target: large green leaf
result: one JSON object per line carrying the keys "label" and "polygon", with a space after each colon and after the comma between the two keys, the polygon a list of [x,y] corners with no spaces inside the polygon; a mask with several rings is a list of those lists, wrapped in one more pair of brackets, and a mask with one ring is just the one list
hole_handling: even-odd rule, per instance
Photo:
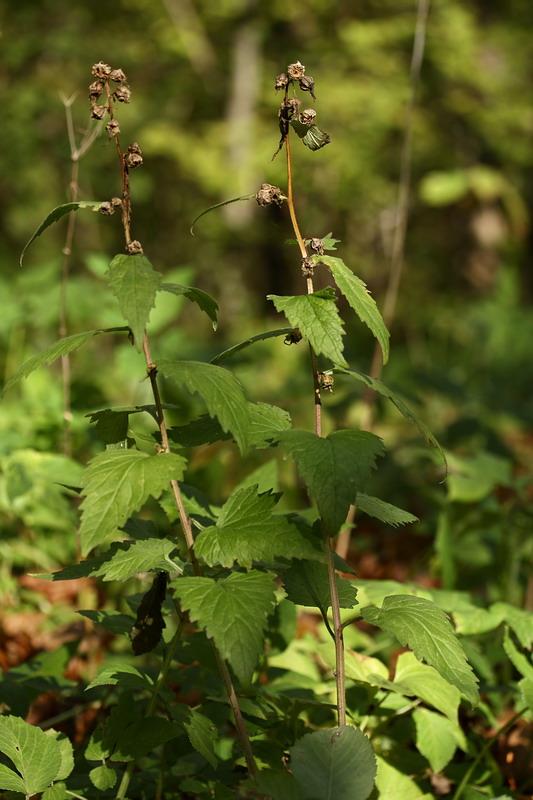
{"label": "large green leaf", "polygon": [[173,581],[171,585],[180,601],[181,605],[215,643],[224,659],[228,661],[238,678],[244,683],[249,683],[263,647],[263,631],[266,626],[267,619],[275,603],[275,593],[276,587],[270,574],[257,571],[251,571],[246,573],[232,573],[227,578],[218,581],[205,577],[183,578]]}
{"label": "large green leaf", "polygon": [[395,636],[402,645],[410,647],[418,658],[428,663],[436,669],[443,678],[456,687],[475,705],[479,700],[477,681],[446,614],[431,601],[424,598],[405,595],[394,595],[384,599],[381,609],[369,607],[362,610],[362,616],[368,622]]}
{"label": "large green leaf", "polygon": [[316,800],[366,800],[373,788],[376,771],[376,763],[372,747],[369,740],[361,731],[350,726],[342,726],[325,730],[319,730],[304,736],[290,749],[292,774],[304,792],[304,797]]}
{"label": "large green leaf", "polygon": [[463,734],[458,725],[441,715],[424,708],[417,708],[413,713],[416,730],[416,746],[420,753],[428,760],[432,770],[436,773],[441,772],[452,759],[458,744],[458,738]]}
{"label": "large green leaf", "polygon": [[[295,604],[300,605],[319,608],[323,616],[326,616],[328,608],[331,607],[331,600],[327,566],[319,563],[302,560],[295,560],[289,569],[283,572],[282,577],[287,598]],[[342,579],[336,574],[336,579],[340,608],[353,608],[357,603],[357,590],[348,579]]]}
{"label": "large green leaf", "polygon": [[323,560],[325,555],[316,540],[306,538],[294,523],[290,522],[286,516],[273,514],[273,510],[279,499],[279,495],[268,493],[258,494],[256,485],[248,488],[243,488],[233,493],[223,507],[215,526],[204,529],[197,537],[195,548],[196,555],[210,566],[217,564],[229,567],[235,562],[242,566],[251,566],[253,561],[273,562],[278,558],[288,559],[299,558]]}
{"label": "large green leaf", "polygon": [[442,448],[438,441],[427,426],[414,413],[404,401],[384,384],[382,382],[367,375],[355,371],[338,367],[333,370],[339,374],[344,374],[349,375],[370,388],[382,396],[388,399],[395,405],[398,410],[408,421],[416,426],[424,438],[426,442],[432,444],[438,451],[446,467],[446,457]]}
{"label": "large green leaf", "polygon": [[26,361],[4,386],[4,392],[11,388],[20,380],[27,377],[38,368],[43,365],[49,365],[59,357],[64,356],[81,347],[88,341],[96,335],[104,333],[109,333],[119,331],[127,331],[126,327],[113,328],[92,330],[66,337],[56,342],[45,350]]}
{"label": "large green leaf", "polygon": [[391,504],[358,491],[355,504],[358,511],[362,511],[368,515],[394,527],[401,525],[417,522],[418,518],[411,514]]}
{"label": "large green leaf", "polygon": [[90,572],[91,576],[102,576],[104,581],[117,580],[123,581],[136,574],[160,568],[165,559],[176,548],[177,544],[174,540],[151,537],[152,538],[117,544],[112,547],[109,552],[94,560],[98,562],[98,566]]}
{"label": "large green leaf", "polygon": [[408,696],[416,696],[448,717],[451,722],[458,724],[458,711],[460,703],[460,693],[458,688],[445,680],[434,667],[421,663],[412,652],[406,652],[399,655],[396,665],[394,680],[394,684],[398,686],[402,692]]}
{"label": "large green leaf", "polygon": [[339,289],[345,296],[349,304],[363,323],[367,325],[379,342],[382,350],[383,362],[387,363],[389,355],[389,332],[386,327],[380,312],[374,300],[370,294],[364,282],[352,272],[340,258],[324,255],[316,255],[312,257],[316,266],[321,262],[328,267]]}
{"label": "large green leaf", "polygon": [[332,433],[325,437],[320,437],[308,431],[294,429],[285,431],[277,436],[286,457],[291,457],[296,463],[298,471],[305,482],[310,493],[316,500],[319,511],[329,535],[335,536],[345,521],[350,505],[355,501],[357,492],[362,490],[375,463],[376,457],[384,453],[383,442],[375,435],[365,431],[343,430]]}
{"label": "large green leaf", "polygon": [[149,496],[159,497],[171,479],[181,480],[186,462],[182,457],[176,454],[164,453],[151,456],[137,450],[115,450],[104,452],[92,460],[85,471],[83,481],[83,493],[85,497],[82,506],[82,517],[80,533],[83,554],[85,555],[96,545],[106,540],[119,526],[123,525],[131,514],[142,506]]}
{"label": "large green leaf", "polygon": [[277,310],[284,313],[293,328],[299,328],[303,337],[307,339],[317,355],[321,354],[328,358],[336,364],[346,367],[347,363],[344,358],[342,338],[344,334],[343,325],[336,304],[336,295],[334,289],[329,287],[307,295],[287,296],[268,295],[268,299],[272,300]]}
{"label": "large green leaf", "polygon": [[61,749],[57,740],[52,736],[47,735],[39,728],[24,722],[21,718],[13,716],[0,716],[0,752],[4,754],[11,760],[19,774],[1,764],[0,775],[0,788],[21,792],[28,797],[45,790],[60,772],[62,765]]}
{"label": "large green leaf", "polygon": [[219,364],[221,361],[231,357],[240,351],[248,347],[257,342],[266,340],[270,338],[289,335],[293,332],[293,328],[284,328],[262,333],[249,338],[223,351],[212,358],[210,363],[215,364]]}
{"label": "large green leaf", "polygon": [[161,285],[161,274],[155,271],[147,258],[141,254],[130,255],[120,254],[113,258],[106,273],[106,277],[110,287],[118,300],[122,315],[127,322],[133,334],[135,345],[139,352],[142,348],[143,334],[149,319],[150,311],[154,307],[156,294]]}
{"label": "large green leaf", "polygon": [[192,361],[172,361],[161,358],[157,365],[162,374],[190,392],[199,394],[205,402],[210,415],[218,419],[224,431],[230,431],[239,445],[241,451],[245,450],[248,443],[249,413],[247,401],[241,384],[230,372],[220,367],[210,364]]}
{"label": "large green leaf", "polygon": [[75,211],[81,208],[88,208],[96,212],[102,204],[102,202],[92,201],[77,201],[61,205],[53,209],[37,229],[26,244],[20,256],[20,263],[21,267],[26,251],[35,239],[39,236],[49,227],[71,211]]}
{"label": "large green leaf", "polygon": [[216,330],[218,322],[218,314],[219,306],[216,300],[206,292],[197,288],[175,283],[161,283],[159,289],[163,291],[174,294],[178,296],[184,296],[189,300],[196,303],[203,312],[208,316],[211,321],[213,329]]}
{"label": "large green leaf", "polygon": [[419,787],[411,776],[406,774],[390,764],[381,757],[377,755],[377,767],[376,784],[379,800],[435,800],[434,794],[425,794]]}

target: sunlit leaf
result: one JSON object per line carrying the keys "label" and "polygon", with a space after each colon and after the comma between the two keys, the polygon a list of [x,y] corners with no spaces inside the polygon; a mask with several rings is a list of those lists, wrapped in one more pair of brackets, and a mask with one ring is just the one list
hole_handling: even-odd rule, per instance
{"label": "sunlit leaf", "polygon": [[53,209],[41,224],[26,244],[20,256],[20,263],[21,267],[26,251],[35,239],[39,236],[49,227],[71,211],[75,211],[81,208],[88,208],[96,212],[103,203],[95,201],[77,201],[64,204]]}
{"label": "sunlit leaf", "polygon": [[358,511],[362,511],[368,515],[394,527],[401,525],[417,522],[418,518],[411,514],[397,507],[378,498],[357,492],[356,505]]}
{"label": "sunlit leaf", "polygon": [[122,315],[127,322],[133,334],[135,345],[139,352],[142,348],[143,334],[149,319],[150,312],[154,306],[156,295],[161,283],[161,274],[155,271],[147,258],[141,254],[130,255],[120,254],[113,258],[106,275],[110,288],[118,300]]}

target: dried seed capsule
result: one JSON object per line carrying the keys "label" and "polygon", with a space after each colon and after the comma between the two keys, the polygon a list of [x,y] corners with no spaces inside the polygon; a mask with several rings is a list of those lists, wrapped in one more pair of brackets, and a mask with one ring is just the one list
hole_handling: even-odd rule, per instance
{"label": "dried seed capsule", "polygon": [[309,92],[315,101],[316,99],[314,92],[314,87],[315,83],[314,79],[310,76],[302,76],[299,81],[300,90]]}
{"label": "dried seed capsule", "polygon": [[294,328],[292,332],[285,337],[284,342],[287,345],[298,344],[302,339],[302,335],[299,328]]}
{"label": "dried seed capsule", "polygon": [[130,89],[126,86],[118,86],[113,95],[118,102],[125,103],[129,103],[131,99],[131,93]]}
{"label": "dried seed capsule", "polygon": [[137,254],[143,254],[143,249],[141,244],[138,240],[133,240],[126,246],[127,253],[132,255]]}
{"label": "dried seed capsule", "polygon": [[288,65],[287,71],[288,73],[289,79],[294,80],[300,80],[304,76],[305,70],[305,66],[298,61]]}
{"label": "dried seed capsule", "polygon": [[319,384],[322,389],[333,393],[334,378],[332,374],[329,373],[319,372],[318,375]]}
{"label": "dried seed capsule", "polygon": [[307,125],[312,125],[316,117],[316,111],[313,109],[306,109],[301,112],[299,116],[299,120],[302,124]]}
{"label": "dried seed capsule", "polygon": [[106,216],[110,216],[110,215],[114,214],[115,209],[114,205],[112,201],[106,201],[99,206],[98,211],[102,214]]}
{"label": "dried seed capsule", "polygon": [[312,256],[307,256],[302,260],[301,267],[302,273],[304,277],[311,277],[314,273],[314,264]]}
{"label": "dried seed capsule", "polygon": [[117,197],[113,197],[110,202],[111,202],[114,207],[116,207],[122,205],[122,201],[121,198]]}
{"label": "dried seed capsule", "polygon": [[311,238],[310,243],[311,248],[318,254],[323,256],[324,252],[324,245],[322,239],[318,238]]}
{"label": "dried seed capsule", "polygon": [[141,149],[137,142],[129,145],[126,152],[124,156],[125,163],[128,168],[131,169],[137,168],[143,164],[143,158]]}
{"label": "dried seed capsule", "polygon": [[103,62],[99,62],[94,64],[92,68],[92,73],[95,77],[100,78],[107,78],[110,74],[112,72],[112,68],[107,64]]}
{"label": "dried seed capsule", "polygon": [[97,120],[102,120],[105,116],[108,110],[106,106],[94,104],[91,108],[91,118]]}
{"label": "dried seed capsule", "polygon": [[269,184],[264,183],[260,188],[255,197],[258,204],[263,207],[274,203],[280,206],[285,199],[280,188]]}
{"label": "dried seed capsule", "polygon": [[118,68],[111,71],[109,75],[109,79],[115,82],[120,83],[125,82],[127,79],[122,69]]}
{"label": "dried seed capsule", "polygon": [[120,133],[120,125],[117,119],[111,119],[106,126],[106,130],[108,133],[110,139],[116,136]]}
{"label": "dried seed capsule", "polygon": [[104,83],[98,80],[90,84],[89,89],[89,95],[90,99],[95,101],[99,98],[102,93],[104,89]]}
{"label": "dried seed capsule", "polygon": [[289,82],[289,76],[285,73],[281,73],[276,77],[275,86],[276,91],[286,88]]}

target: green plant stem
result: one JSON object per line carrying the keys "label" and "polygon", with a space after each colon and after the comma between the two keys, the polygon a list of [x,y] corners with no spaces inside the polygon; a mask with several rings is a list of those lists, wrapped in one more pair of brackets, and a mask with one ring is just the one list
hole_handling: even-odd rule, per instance
{"label": "green plant stem", "polygon": [[[345,676],[344,641],[334,559],[334,554],[331,537],[322,524],[324,545],[327,558],[328,576],[333,622],[333,628],[336,658],[335,678],[336,686],[338,726],[346,725],[346,699]],[[285,140],[287,164],[287,199],[293,230],[299,246],[302,259],[307,258],[308,254],[298,223],[294,205],[293,194],[292,168],[290,144],[290,132],[288,131]],[[322,414],[321,391],[316,354],[310,345],[310,355],[314,389],[314,419],[316,435],[322,436]],[[309,275],[307,279],[307,291],[310,295],[314,290],[313,278]]]}
{"label": "green plant stem", "polygon": [[[179,622],[173,637],[167,648],[154,690],[145,712],[145,717],[149,717],[153,715],[157,704],[159,693],[167,681],[168,672],[170,668],[174,654],[182,634],[184,625],[184,620],[180,617]],[[133,771],[135,767],[135,761],[131,761],[128,765],[124,773],[116,795],[114,800],[123,800],[126,796]]]}
{"label": "green plant stem", "polygon": [[527,706],[517,712],[487,740],[466,772],[457,787],[453,796],[452,800],[459,800],[470,779],[470,778],[477,766],[485,755],[490,749],[496,740],[507,730],[514,725],[516,721],[524,715],[528,710]]}

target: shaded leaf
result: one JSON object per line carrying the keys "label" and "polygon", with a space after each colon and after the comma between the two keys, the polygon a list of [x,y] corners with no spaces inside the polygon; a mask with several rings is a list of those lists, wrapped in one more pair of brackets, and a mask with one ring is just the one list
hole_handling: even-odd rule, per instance
{"label": "shaded leaf", "polygon": [[144,654],[153,650],[161,640],[162,632],[165,627],[162,611],[162,607],[166,596],[167,572],[158,572],[154,577],[152,585],[144,595],[139,606],[134,626],[132,629],[131,636],[133,652],[137,655]]}
{"label": "shaded leaf", "polygon": [[314,123],[307,125],[303,124],[294,118],[291,122],[293,128],[299,137],[306,146],[313,151],[317,151],[326,145],[331,142],[331,137],[323,131]]}
{"label": "shaded leaf", "polygon": [[150,311],[154,307],[156,294],[160,287],[161,279],[160,273],[156,272],[147,258],[141,254],[130,255],[120,254],[114,257],[105,276],[113,293],[117,298],[123,316],[132,331],[136,348],[140,353],[142,346],[143,334],[149,319]]}
{"label": "shaded leaf", "polygon": [[218,322],[218,314],[219,306],[216,300],[208,293],[198,288],[175,283],[161,283],[159,289],[163,291],[174,294],[178,296],[184,296],[189,300],[196,303],[199,307],[208,317],[211,321],[213,329],[216,330]]}
{"label": "shaded leaf", "polygon": [[94,546],[106,540],[117,528],[125,523],[130,515],[141,507],[150,495],[158,498],[171,479],[180,480],[183,474],[186,462],[181,456],[169,453],[163,453],[151,456],[137,450],[115,450],[102,453],[91,461],[85,471],[83,481],[83,493],[85,497],[82,506],[82,520],[80,530],[80,537],[83,555],[87,554]]}
{"label": "shaded leaf", "polygon": [[306,295],[288,296],[267,295],[268,299],[272,300],[277,310],[284,313],[293,328],[299,328],[301,333],[309,342],[317,355],[321,354],[330,359],[336,364],[347,366],[343,353],[343,347],[342,338],[344,334],[343,325],[336,304],[336,295],[334,289],[330,287]]}
{"label": "shaded leaf", "polygon": [[217,729],[209,718],[197,711],[180,703],[172,708],[172,715],[176,721],[183,725],[192,747],[199,752],[215,770],[219,762],[215,750],[215,744],[218,739]]}
{"label": "shaded leaf", "polygon": [[304,736],[290,749],[292,774],[304,792],[304,796],[316,800],[366,800],[373,788],[376,771],[376,763],[372,747],[369,740],[361,731],[350,726],[342,726],[326,730],[319,730]]}
{"label": "shaded leaf", "polygon": [[139,689],[146,689],[153,686],[153,680],[146,674],[140,671],[132,665],[125,664],[104,667],[95,679],[89,683],[85,690],[86,691],[98,686],[105,685],[119,685],[124,688]]}
{"label": "shaded leaf", "polygon": [[[324,618],[327,614],[327,610],[331,607],[331,601],[327,565],[305,560],[295,560],[289,569],[283,572],[282,578],[287,597],[291,602],[300,605],[319,608]],[[336,580],[339,597],[339,604],[341,608],[353,608],[357,603],[357,590],[348,579],[343,579],[336,575]]]}
{"label": "shaded leaf", "polygon": [[249,338],[221,352],[211,359],[210,363],[214,364],[218,364],[222,361],[234,355],[238,352],[257,342],[281,336],[287,336],[293,332],[293,328],[284,328],[266,332],[265,332]]}
{"label": "shaded leaf", "polygon": [[26,361],[4,386],[4,392],[11,388],[20,380],[27,377],[35,370],[43,365],[49,365],[59,357],[64,356],[81,347],[95,335],[120,331],[127,331],[128,327],[114,327],[116,328],[101,329],[88,331],[63,338],[35,356]]}
{"label": "shaded leaf", "polygon": [[389,355],[389,342],[390,334],[386,327],[380,312],[375,302],[363,281],[353,273],[341,259],[332,256],[322,255],[316,255],[312,257],[316,267],[321,263],[326,265],[331,273],[337,286],[359,318],[371,331],[381,346],[383,357],[383,363],[387,363]]}
{"label": "shaded leaf", "polygon": [[361,613],[365,620],[394,635],[402,645],[410,647],[418,658],[428,663],[436,669],[444,679],[458,688],[474,706],[479,700],[477,681],[446,614],[431,601],[424,598],[405,595],[395,595],[385,598],[381,609],[370,607],[363,609]]}
{"label": "shaded leaf", "polygon": [[20,263],[21,267],[26,251],[35,239],[39,236],[49,227],[71,211],[75,211],[81,208],[89,208],[94,211],[97,211],[103,202],[91,201],[77,201],[64,204],[53,209],[37,229],[25,245],[20,257]]}
{"label": "shaded leaf", "polygon": [[418,518],[411,514],[391,504],[358,491],[355,504],[358,511],[362,511],[368,515],[394,527],[401,525],[417,522]]}
{"label": "shaded leaf", "polygon": [[345,430],[336,431],[325,437],[320,437],[313,433],[296,429],[283,432],[277,436],[285,456],[290,456],[296,463],[299,474],[304,480],[310,493],[316,500],[319,511],[329,535],[335,536],[345,521],[350,505],[354,502],[357,492],[363,489],[371,471],[375,466],[376,457],[382,455],[384,450],[382,441],[375,435],[365,431]]}
{"label": "shaded leaf", "polygon": [[263,647],[263,633],[269,616],[275,603],[275,585],[270,574],[257,571],[252,571],[245,573],[232,573],[228,577],[218,581],[205,577],[181,578],[173,581],[171,585],[182,606],[215,643],[221,654],[229,663],[237,676],[243,683],[249,683]]}
{"label": "shaded leaf", "polygon": [[89,777],[94,786],[101,791],[104,791],[111,788],[116,784],[117,778],[117,773],[113,768],[104,764],[91,770],[89,774]]}
{"label": "shaded leaf", "polygon": [[116,611],[111,611],[107,612],[98,610],[80,610],[76,612],[100,625],[111,632],[118,635],[129,634],[134,624],[134,618]]}
{"label": "shaded leaf", "polygon": [[241,451],[245,451],[248,441],[248,434],[249,418],[248,405],[241,383],[228,371],[215,365],[192,361],[170,361],[162,358],[158,363],[158,368],[166,378],[170,379],[191,393],[198,393],[204,400],[210,415],[218,419],[224,431],[230,431],[238,444]]}

